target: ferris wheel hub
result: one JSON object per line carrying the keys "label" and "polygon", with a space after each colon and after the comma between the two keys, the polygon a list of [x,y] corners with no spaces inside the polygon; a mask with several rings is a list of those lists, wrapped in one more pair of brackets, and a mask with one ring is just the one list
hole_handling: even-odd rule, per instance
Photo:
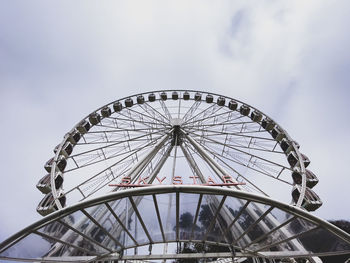
{"label": "ferris wheel hub", "polygon": [[173,118],[175,119],[171,119],[170,122],[172,126],[173,130],[172,132],[172,136],[171,145],[174,146],[178,146],[182,144],[183,133],[181,129],[181,125],[183,124],[183,119],[179,118]]}
{"label": "ferris wheel hub", "polygon": [[170,124],[174,127],[175,126],[181,126],[183,123],[184,122],[182,118],[174,118],[170,120]]}

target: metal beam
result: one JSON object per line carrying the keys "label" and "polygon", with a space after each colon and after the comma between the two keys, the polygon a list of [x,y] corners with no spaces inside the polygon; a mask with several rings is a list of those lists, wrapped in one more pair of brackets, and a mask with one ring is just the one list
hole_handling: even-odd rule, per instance
{"label": "metal beam", "polygon": [[[151,244],[154,243],[152,239],[144,222],[141,215],[140,214],[134,201],[132,197],[130,196],[129,195],[129,200],[133,208],[136,215],[139,220],[142,227],[145,233],[149,240],[150,245]],[[136,229],[135,230],[136,232]]]}
{"label": "metal beam", "polygon": [[137,247],[139,245],[130,232],[127,228],[123,223],[120,218],[119,218],[111,207],[108,203],[105,203],[105,205],[118,222],[119,224],[122,228],[128,235],[133,241]]}
{"label": "metal beam", "polygon": [[81,209],[82,213],[88,218],[99,228],[112,240],[119,246],[124,249],[124,245],[122,244],[116,239],[101,225],[100,224],[97,220],[92,217],[85,209]]}
{"label": "metal beam", "polygon": [[270,213],[270,211],[275,207],[271,207],[265,211],[261,216],[242,233],[232,244],[233,245],[237,244],[238,241],[245,235],[255,227],[261,220],[265,218],[268,213]]}
{"label": "metal beam", "polygon": [[[203,148],[203,147],[192,138],[187,133],[183,131],[183,133],[185,137],[193,146],[213,170],[224,183],[224,181],[222,177],[225,176],[229,175],[222,167],[222,166],[217,163]],[[237,189],[241,189],[239,186],[235,186]]]}
{"label": "metal beam", "polygon": [[[185,259],[206,258],[232,258],[233,254],[229,252],[218,252],[216,253],[199,253],[179,254],[163,254],[143,255],[125,255],[120,258],[122,260],[147,260],[168,259]],[[235,257],[246,257],[250,254],[246,253],[242,253],[238,252],[235,255]]]}
{"label": "metal beam", "polygon": [[155,194],[152,195],[153,199],[155,208],[157,216],[158,221],[160,228],[162,236],[163,242],[166,242],[165,236],[162,223],[160,214],[158,205],[157,200]]}
{"label": "metal beam", "polygon": [[208,235],[212,229],[215,225],[216,221],[216,219],[218,216],[220,212],[221,208],[223,205],[225,201],[227,196],[223,196],[223,197],[219,204],[217,208],[217,210],[211,221],[206,233],[205,234],[202,240],[204,241],[206,240]]}

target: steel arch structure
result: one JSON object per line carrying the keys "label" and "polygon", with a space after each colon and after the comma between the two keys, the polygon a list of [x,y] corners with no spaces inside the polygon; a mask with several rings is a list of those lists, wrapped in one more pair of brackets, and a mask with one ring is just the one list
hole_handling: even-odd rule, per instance
{"label": "steel arch structure", "polygon": [[[181,254],[177,256],[171,253],[160,253],[157,244],[184,242],[203,243],[211,245],[221,246],[227,250],[214,253],[197,253],[192,257],[203,258],[209,257],[232,258],[257,257],[269,259],[300,258],[350,253],[350,235],[331,224],[295,206],[289,205],[261,195],[221,187],[203,186],[165,185],[163,186],[153,186],[114,192],[101,197],[81,202],[53,213],[23,230],[2,243],[0,247],[0,258],[18,260],[23,258],[14,256],[22,253],[22,248],[41,245],[44,249],[36,251],[26,251],[23,256],[26,261],[71,262],[94,262],[98,260],[125,260],[187,258],[192,256]],[[321,233],[325,234],[322,242],[328,242],[323,248],[313,247],[304,248],[309,237]],[[182,224],[181,216],[191,212],[194,218],[188,226]],[[200,215],[208,206],[216,208],[208,213],[207,223],[200,221]],[[89,226],[102,232],[103,238],[99,238],[85,225],[76,223],[90,221]],[[133,220],[139,222],[134,226],[127,227],[128,221],[125,215],[127,209]],[[168,209],[164,201],[172,198],[174,196],[169,216],[162,212]],[[259,217],[254,217],[251,210],[260,210]],[[263,222],[269,229],[268,233],[262,230],[263,225],[258,225]],[[135,253],[134,247],[142,248],[140,253]],[[197,228],[197,224],[203,224],[203,228]],[[281,249],[271,251],[272,247]],[[166,225],[169,218],[171,225]],[[148,253],[154,250],[159,253]],[[109,224],[109,220],[113,220],[113,224]],[[236,232],[240,227],[242,232]],[[100,217],[101,210],[104,216]]]}
{"label": "steel arch structure", "polygon": [[[55,262],[134,260],[197,259],[217,260],[227,258],[241,262],[249,258],[256,262],[278,262],[283,259],[293,262],[294,258],[306,258],[311,262],[320,262],[316,256],[349,253],[349,235],[307,212],[316,210],[323,203],[312,189],[318,182],[317,177],[307,168],[310,163],[309,159],[300,152],[298,143],[274,120],[254,107],[238,100],[218,94],[191,90],[161,90],[133,95],[114,101],[99,108],[82,119],[64,136],[63,141],[53,149],[55,154],[45,165],[47,173],[36,186],[45,196],[38,206],[37,211],[46,217],[0,244],[0,258],[12,260]],[[311,235],[329,238],[335,244],[332,248],[314,247],[308,243]],[[37,250],[25,251],[34,242],[41,244]]]}

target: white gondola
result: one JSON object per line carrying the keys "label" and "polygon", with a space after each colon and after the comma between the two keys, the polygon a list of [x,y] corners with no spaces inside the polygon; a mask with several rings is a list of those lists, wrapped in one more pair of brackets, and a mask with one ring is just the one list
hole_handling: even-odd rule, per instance
{"label": "white gondola", "polygon": [[166,99],[167,101],[167,94],[164,92],[163,91],[160,95],[161,100],[165,101]]}
{"label": "white gondola", "polygon": [[50,159],[46,162],[44,166],[45,170],[49,173],[51,172],[51,168],[54,161],[54,157]]}
{"label": "white gondola", "polygon": [[217,105],[220,106],[224,106],[225,104],[225,98],[223,97],[218,97],[217,101]]}
{"label": "white gondola", "polygon": [[172,98],[173,100],[177,100],[178,98],[179,97],[177,92],[175,90],[172,94]]}
{"label": "white gondola", "polygon": [[72,143],[74,145],[78,143],[81,137],[81,134],[77,131],[76,130],[74,131],[68,135],[68,141]]}
{"label": "white gondola", "polygon": [[[306,178],[306,186],[310,188],[312,188],[317,184],[319,180],[318,179],[314,173],[307,169],[306,170],[306,174],[305,172]],[[302,183],[302,174],[297,170],[295,170],[292,174],[293,182],[296,184],[301,185]]]}
{"label": "white gondola", "polygon": [[137,98],[137,102],[138,104],[142,104],[146,101],[145,100],[143,95],[138,95]]}
{"label": "white gondola", "polygon": [[67,141],[62,148],[60,152],[60,154],[61,154],[67,158],[69,157],[73,150],[73,145],[69,142]]}
{"label": "white gondola", "polygon": [[148,99],[150,102],[154,102],[156,99],[156,97],[154,93],[150,93],[152,94],[149,94]]}
{"label": "white gondola", "polygon": [[[297,165],[299,161],[297,155],[294,151],[292,151],[288,154],[287,159],[289,163],[292,168],[296,166],[296,163]],[[304,166],[305,168],[309,166],[310,162],[309,158],[306,155],[302,154],[301,154],[302,160],[304,164]]]}
{"label": "white gondola", "polygon": [[293,151],[289,153],[287,157],[287,160],[291,167],[294,168],[298,162],[298,158],[296,153]]}
{"label": "white gondola", "polygon": [[261,125],[265,130],[270,131],[274,128],[275,124],[272,120],[266,117],[266,118],[263,119]]}
{"label": "white gondola", "polygon": [[290,152],[295,150],[295,148],[299,149],[300,148],[299,144],[295,141],[290,141],[286,138],[283,138],[280,142],[280,146],[283,151],[285,154],[289,154]]}
{"label": "white gondola", "polygon": [[113,108],[115,112],[120,112],[123,108],[122,104],[118,101],[119,102],[115,102],[113,105]]}
{"label": "white gondola", "polygon": [[[319,197],[314,191],[307,187],[306,188],[305,195],[303,200],[302,202],[302,206],[308,211],[314,211],[319,208],[322,204],[322,202]],[[296,203],[298,200],[300,196],[300,186],[296,185],[293,189],[292,192],[292,197],[294,202]]]}
{"label": "white gondola", "polygon": [[86,120],[81,121],[78,125],[77,128],[77,129],[81,134],[85,134],[86,133],[90,130],[91,126],[89,122]]}
{"label": "white gondola", "polygon": [[190,95],[189,92],[185,91],[187,92],[184,92],[183,97],[184,100],[189,100],[190,99]]}
{"label": "white gondola", "polygon": [[211,94],[208,94],[206,97],[206,102],[208,103],[212,103],[214,98],[213,97]]}
{"label": "white gondola", "polygon": [[45,175],[42,179],[41,177],[40,181],[37,183],[36,187],[38,188],[38,190],[45,194],[49,193],[51,190],[50,178],[50,174]]}
{"label": "white gondola", "polygon": [[288,153],[291,151],[287,151],[291,148],[291,142],[285,138],[283,138],[280,142],[280,146],[284,153]]}
{"label": "white gondola", "polygon": [[[58,210],[58,209],[54,200],[54,198],[51,192],[50,192],[42,199],[37,208],[37,212],[43,216],[45,216],[53,212]],[[66,198],[63,194],[61,192],[58,199],[62,207],[65,207],[66,202]]]}
{"label": "white gondola", "polygon": [[251,120],[255,122],[260,122],[262,118],[262,114],[256,110],[254,110],[251,114]]}
{"label": "white gondola", "polygon": [[103,107],[101,110],[101,114],[103,118],[108,117],[112,114],[111,109],[107,106]]}
{"label": "white gondola", "polygon": [[99,123],[101,119],[101,117],[99,113],[95,112],[93,114],[92,112],[89,116],[89,122],[93,125],[95,125]]}
{"label": "white gondola", "polygon": [[124,100],[126,101],[124,102],[126,107],[132,107],[133,106],[133,102],[132,98],[128,98]]}
{"label": "white gondola", "polygon": [[[50,192],[51,192],[51,185],[50,174],[47,174],[38,182],[36,186],[42,193],[46,194]],[[62,187],[63,183],[63,177],[62,173],[58,172],[59,173],[55,173],[55,189],[58,189]]]}
{"label": "white gondola", "polygon": [[236,101],[232,100],[231,99],[228,106],[230,110],[236,110],[238,106],[238,103]]}
{"label": "white gondola", "polygon": [[54,148],[53,152],[56,154],[60,146],[60,144],[59,144]]}
{"label": "white gondola", "polygon": [[284,137],[285,139],[285,134],[283,130],[278,126],[276,126],[272,129],[271,133],[272,137],[277,141],[281,141]]}
{"label": "white gondola", "polygon": [[59,157],[56,163],[56,167],[57,167],[59,171],[63,172],[66,167],[67,163],[66,159],[62,156],[59,156]]}
{"label": "white gondola", "polygon": [[194,97],[195,101],[200,101],[202,97],[202,94],[198,92],[197,92]]}
{"label": "white gondola", "polygon": [[241,105],[240,109],[240,113],[245,116],[248,116],[250,112],[250,108],[246,105]]}
{"label": "white gondola", "polygon": [[[59,156],[59,157],[56,163],[56,167],[57,167],[59,171],[63,172],[67,164],[67,162],[63,156]],[[45,170],[49,173],[51,172],[52,166],[54,162],[54,158],[51,158],[46,162],[44,166]]]}
{"label": "white gondola", "polygon": [[309,158],[304,154],[301,154],[304,164],[305,168],[309,166],[310,162]]}
{"label": "white gondola", "polygon": [[[299,162],[299,160],[296,153],[293,151],[292,151],[288,154],[287,159],[289,163],[292,168],[296,166]],[[306,155],[302,154],[301,153],[302,160],[304,164],[304,166],[305,168],[309,166],[310,162],[309,158]]]}

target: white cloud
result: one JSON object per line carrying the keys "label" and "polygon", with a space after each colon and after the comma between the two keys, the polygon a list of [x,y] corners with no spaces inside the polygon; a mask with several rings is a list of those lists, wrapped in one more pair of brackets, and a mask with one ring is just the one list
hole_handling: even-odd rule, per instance
{"label": "white cloud", "polygon": [[143,91],[174,88],[206,90],[235,97],[255,106],[274,118],[297,140],[313,162],[312,167],[320,177],[320,186],[315,188],[326,203],[320,213],[325,218],[350,218],[348,211],[334,209],[337,203],[345,198],[349,180],[346,175],[347,153],[349,146],[346,121],[349,114],[347,85],[349,81],[349,38],[347,31],[349,3],[345,1],[330,2],[310,1],[239,1],[232,2],[188,1],[179,2],[163,1],[143,1],[65,2],[47,3],[43,1],[20,2],[12,1],[0,5],[0,84],[3,149],[1,155],[3,187],[0,196],[0,209],[8,214],[2,217],[0,239],[27,225],[36,218],[35,206],[42,196],[33,186],[44,175],[43,164],[51,155],[53,148],[70,128],[84,116],[98,107],[115,99]]}

